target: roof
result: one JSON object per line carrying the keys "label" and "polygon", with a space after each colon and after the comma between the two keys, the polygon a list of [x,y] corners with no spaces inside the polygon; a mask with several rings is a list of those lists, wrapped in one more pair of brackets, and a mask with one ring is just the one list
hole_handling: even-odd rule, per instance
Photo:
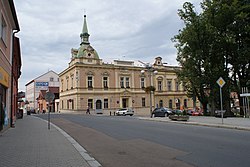
{"label": "roof", "polygon": [[59,93],[59,87],[50,87],[48,88],[49,92],[56,94],[54,93]]}
{"label": "roof", "polygon": [[16,27],[16,31],[17,29],[19,32],[20,29],[17,17],[15,7],[13,0],[9,0],[9,3],[13,17]]}
{"label": "roof", "polygon": [[56,74],[57,76],[58,74],[52,70],[49,71],[37,77],[29,82],[24,86],[26,86],[30,84],[39,78],[49,73],[50,72],[52,72]]}
{"label": "roof", "polygon": [[46,91],[48,90],[40,90],[39,95],[37,98],[37,100],[40,99],[44,99],[44,98],[46,94]]}
{"label": "roof", "polygon": [[82,31],[83,34],[86,33],[88,34],[88,30],[87,26],[86,15],[84,15],[84,23]]}

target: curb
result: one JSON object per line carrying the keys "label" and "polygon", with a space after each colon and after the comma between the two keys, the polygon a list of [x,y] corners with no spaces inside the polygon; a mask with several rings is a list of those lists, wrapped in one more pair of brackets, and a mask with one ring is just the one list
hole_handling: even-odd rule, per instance
{"label": "curb", "polygon": [[222,125],[218,124],[211,124],[207,123],[191,122],[187,122],[175,121],[163,119],[148,118],[142,117],[138,117],[139,119],[144,120],[154,121],[163,122],[175,123],[180,124],[195,125],[203,126],[208,127],[224,128],[229,129],[234,129],[239,130],[250,131],[250,128],[246,127],[238,126],[229,125],[221,124]]}
{"label": "curb", "polygon": [[[68,134],[56,125],[50,122],[51,125],[53,126],[66,138],[80,154],[83,158],[90,166],[91,167],[102,167],[102,165],[96,160],[87,153],[86,149],[85,149],[76,141]],[[34,116],[32,117],[34,117],[41,120],[46,122],[47,124],[48,122],[48,121],[38,117]]]}

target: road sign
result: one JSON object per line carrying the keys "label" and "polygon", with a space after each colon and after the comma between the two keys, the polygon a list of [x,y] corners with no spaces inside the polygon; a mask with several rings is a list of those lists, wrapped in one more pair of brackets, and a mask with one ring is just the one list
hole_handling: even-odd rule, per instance
{"label": "road sign", "polygon": [[55,97],[54,93],[50,92],[47,92],[45,96],[45,100],[48,102],[52,102]]}
{"label": "road sign", "polygon": [[217,81],[217,84],[222,88],[224,86],[225,82],[221,76]]}

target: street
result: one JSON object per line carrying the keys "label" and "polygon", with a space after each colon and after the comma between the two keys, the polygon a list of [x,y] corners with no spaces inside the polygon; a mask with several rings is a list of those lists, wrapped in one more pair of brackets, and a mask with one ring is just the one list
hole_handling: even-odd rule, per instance
{"label": "street", "polygon": [[[176,124],[172,123],[141,120],[135,117],[102,116],[70,114],[51,114],[51,122],[57,125],[70,135],[104,166],[118,166],[122,167],[129,166],[198,166],[203,167],[214,166],[222,167],[249,166],[250,162],[249,156],[250,154],[250,132],[236,130],[188,125]],[[47,115],[38,115],[46,119]]]}

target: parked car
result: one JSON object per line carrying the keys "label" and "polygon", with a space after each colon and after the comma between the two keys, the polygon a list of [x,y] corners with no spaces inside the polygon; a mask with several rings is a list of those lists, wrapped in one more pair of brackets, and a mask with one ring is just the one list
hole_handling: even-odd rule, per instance
{"label": "parked car", "polygon": [[190,115],[191,116],[193,112],[196,112],[193,110],[187,110],[187,115]]}
{"label": "parked car", "polygon": [[160,108],[155,108],[152,113],[152,117],[167,117],[172,114],[172,110],[168,108],[162,108],[164,107]]}
{"label": "parked car", "polygon": [[120,109],[115,112],[117,116],[118,115],[124,115],[124,116],[128,115],[133,116],[134,115],[134,111],[132,109],[126,108],[122,108]]}
{"label": "parked car", "polygon": [[202,116],[203,114],[203,113],[198,111],[194,111],[193,113],[192,111],[192,116]]}

